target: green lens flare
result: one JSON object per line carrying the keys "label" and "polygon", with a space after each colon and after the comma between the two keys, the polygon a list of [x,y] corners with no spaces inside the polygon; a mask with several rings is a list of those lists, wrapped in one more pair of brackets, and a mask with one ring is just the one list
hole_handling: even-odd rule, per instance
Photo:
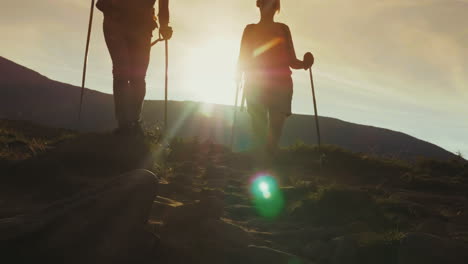
{"label": "green lens flare", "polygon": [[267,183],[263,181],[263,182],[260,183],[259,188],[262,192],[267,192],[269,188],[269,187],[268,183]]}
{"label": "green lens flare", "polygon": [[265,199],[269,199],[271,196],[271,192],[270,194],[269,188],[270,188],[268,183],[263,181],[259,184],[259,188],[262,193],[262,194]]}
{"label": "green lens flare", "polygon": [[267,174],[259,174],[254,177],[251,184],[251,191],[253,199],[253,203],[259,215],[266,218],[270,219],[274,219],[279,216],[283,209],[284,205],[284,199],[279,187],[275,178]]}

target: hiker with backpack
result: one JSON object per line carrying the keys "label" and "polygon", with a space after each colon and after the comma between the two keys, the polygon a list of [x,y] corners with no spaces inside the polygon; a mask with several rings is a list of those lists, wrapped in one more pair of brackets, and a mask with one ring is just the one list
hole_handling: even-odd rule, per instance
{"label": "hiker with backpack", "polygon": [[[140,117],[146,92],[146,85],[145,78],[150,59],[151,41],[153,30],[158,27],[154,6],[156,0],[97,0],[96,7],[104,13],[104,20],[103,27],[105,40],[113,63],[113,86],[115,110],[115,114],[118,124],[118,128],[114,131],[119,134],[126,134],[141,131]],[[166,40],[170,39],[172,35],[172,29],[169,25],[169,0],[159,0],[159,11],[158,15],[159,23],[159,32],[162,38]]]}
{"label": "hiker with backpack", "polygon": [[255,148],[259,153],[260,157],[271,157],[276,153],[286,118],[291,115],[291,105],[293,90],[292,74],[291,69],[309,69],[313,63],[313,57],[311,53],[306,53],[303,61],[297,59],[290,31],[288,26],[274,21],[275,14],[280,11],[280,0],[257,0],[257,6],[260,10],[260,21],[256,24],[250,24],[245,27],[242,38],[238,67],[237,79],[240,81],[243,73],[245,84],[244,91],[247,103],[248,111],[251,117]]}

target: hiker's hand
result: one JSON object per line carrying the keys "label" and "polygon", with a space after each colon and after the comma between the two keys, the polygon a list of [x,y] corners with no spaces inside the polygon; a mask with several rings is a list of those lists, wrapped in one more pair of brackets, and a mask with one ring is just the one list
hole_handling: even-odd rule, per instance
{"label": "hiker's hand", "polygon": [[314,55],[313,57],[312,53],[308,52],[304,54],[303,62],[304,64],[304,69],[307,70],[312,67],[312,66],[314,63]]}
{"label": "hiker's hand", "polygon": [[159,31],[161,35],[164,40],[167,40],[171,39],[173,32],[172,27],[166,26],[161,26],[160,30]]}

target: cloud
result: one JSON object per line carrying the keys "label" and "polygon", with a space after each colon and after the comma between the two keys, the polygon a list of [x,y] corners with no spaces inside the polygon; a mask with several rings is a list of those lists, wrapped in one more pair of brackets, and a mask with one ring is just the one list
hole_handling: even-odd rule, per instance
{"label": "cloud", "polygon": [[310,1],[307,6],[290,4],[287,8],[294,9],[293,13],[304,13],[303,9],[310,7],[306,21],[300,19],[300,14],[286,18],[294,24],[294,35],[301,35],[299,43],[310,43],[314,48],[318,61],[328,72],[345,80],[366,80],[374,90],[381,92],[391,90],[395,97],[402,96],[413,99],[415,104],[420,104],[419,97],[424,97],[426,102],[434,103],[443,98],[460,105],[468,96],[466,88],[468,83],[468,45],[467,32],[468,16],[466,16],[468,5],[457,1],[372,1],[365,0],[345,1],[334,0],[321,4],[316,1]]}

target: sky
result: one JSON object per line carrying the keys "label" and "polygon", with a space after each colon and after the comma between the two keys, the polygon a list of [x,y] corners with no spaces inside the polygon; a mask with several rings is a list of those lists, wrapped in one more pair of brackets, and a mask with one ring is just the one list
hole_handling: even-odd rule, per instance
{"label": "sky", "polygon": [[[468,15],[468,0],[282,0],[282,9],[276,20],[290,26],[298,58],[308,51],[312,52],[316,59],[313,71],[320,115],[338,118],[346,121],[397,130],[436,144],[452,152],[459,152],[468,158]],[[235,95],[234,71],[239,50],[240,40],[245,25],[258,22],[259,14],[254,0],[170,0],[171,24],[175,33],[170,43],[170,99],[198,101],[222,104],[233,104]],[[39,72],[49,78],[80,86],[87,26],[91,1],[77,0],[33,0],[11,1],[1,0],[0,21],[0,55]],[[87,88],[108,93],[112,91],[111,61],[102,34],[102,13],[96,10],[94,18],[89,61]],[[148,87],[147,99],[163,99],[164,45],[153,47],[147,81]],[[294,84],[293,113],[313,114],[313,107],[309,76],[306,71],[300,70],[293,73]]]}

